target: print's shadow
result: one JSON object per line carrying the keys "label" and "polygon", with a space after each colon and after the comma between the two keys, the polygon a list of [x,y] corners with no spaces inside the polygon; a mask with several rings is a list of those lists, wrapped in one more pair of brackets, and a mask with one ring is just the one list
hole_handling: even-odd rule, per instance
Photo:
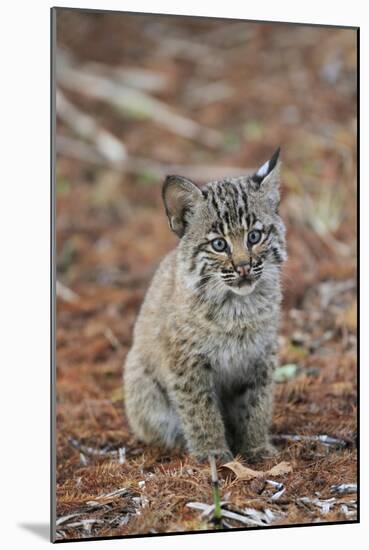
{"label": "print's shadow", "polygon": [[31,532],[41,538],[45,540],[50,541],[50,528],[49,524],[45,523],[23,523],[18,525],[20,527]]}

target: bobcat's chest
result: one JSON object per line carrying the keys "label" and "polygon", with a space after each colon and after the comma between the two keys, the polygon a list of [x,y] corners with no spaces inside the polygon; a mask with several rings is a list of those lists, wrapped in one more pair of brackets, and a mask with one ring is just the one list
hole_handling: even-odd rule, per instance
{"label": "bobcat's chest", "polygon": [[228,386],[232,385],[234,381],[245,380],[248,376],[249,367],[255,364],[262,353],[265,347],[263,340],[260,334],[256,332],[249,333],[245,332],[244,334],[235,336],[228,334],[223,334],[212,340],[212,342],[208,341],[206,356],[208,357],[215,376],[216,385],[221,386]]}

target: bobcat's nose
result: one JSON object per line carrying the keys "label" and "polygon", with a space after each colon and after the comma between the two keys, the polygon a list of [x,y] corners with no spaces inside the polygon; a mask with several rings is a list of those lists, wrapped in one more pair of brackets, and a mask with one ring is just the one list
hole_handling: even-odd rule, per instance
{"label": "bobcat's nose", "polygon": [[250,265],[248,262],[244,262],[240,264],[239,263],[236,267],[236,270],[238,274],[241,278],[245,278],[249,275],[250,271]]}

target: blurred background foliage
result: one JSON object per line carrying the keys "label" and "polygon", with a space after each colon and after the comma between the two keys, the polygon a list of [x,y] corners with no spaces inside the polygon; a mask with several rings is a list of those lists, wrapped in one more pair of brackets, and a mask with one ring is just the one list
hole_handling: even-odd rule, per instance
{"label": "blurred background foliage", "polygon": [[[167,173],[181,173],[199,182],[247,172],[266,160],[279,144],[282,148],[283,172],[283,195],[282,210],[289,227],[290,260],[287,269],[287,301],[293,300],[289,293],[301,294],[316,279],[347,277],[355,266],[356,184],[356,31],[347,29],[181,17],[83,12],[60,9],[58,17],[57,43],[57,136],[58,266],[64,281],[72,285],[92,276],[97,268],[102,278],[127,271],[125,256],[134,255],[133,269],[136,273],[150,260],[155,261],[175,242],[167,230],[160,199],[160,186]],[[147,227],[134,227],[127,244],[124,233],[142,217]],[[147,235],[150,258],[141,257]],[[152,231],[151,224],[160,226]]]}

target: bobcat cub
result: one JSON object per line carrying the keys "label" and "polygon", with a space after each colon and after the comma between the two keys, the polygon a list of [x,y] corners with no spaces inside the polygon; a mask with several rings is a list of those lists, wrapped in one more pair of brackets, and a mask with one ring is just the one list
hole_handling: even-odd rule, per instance
{"label": "bobcat cub", "polygon": [[276,362],[278,323],[281,298],[280,267],[286,258],[285,227],[278,213],[279,197],[279,149],[253,176],[226,179],[211,182],[201,189],[189,180],[179,176],[168,176],[163,187],[163,200],[171,229],[180,237],[179,245],[163,259],[154,277],[143,304],[134,329],[134,341],[125,363],[124,378],[126,412],[132,431],[144,442],[168,447],[184,447],[201,462],[211,453],[222,462],[239,453],[251,460],[271,455],[274,450],[267,437],[272,409],[272,379]]}

